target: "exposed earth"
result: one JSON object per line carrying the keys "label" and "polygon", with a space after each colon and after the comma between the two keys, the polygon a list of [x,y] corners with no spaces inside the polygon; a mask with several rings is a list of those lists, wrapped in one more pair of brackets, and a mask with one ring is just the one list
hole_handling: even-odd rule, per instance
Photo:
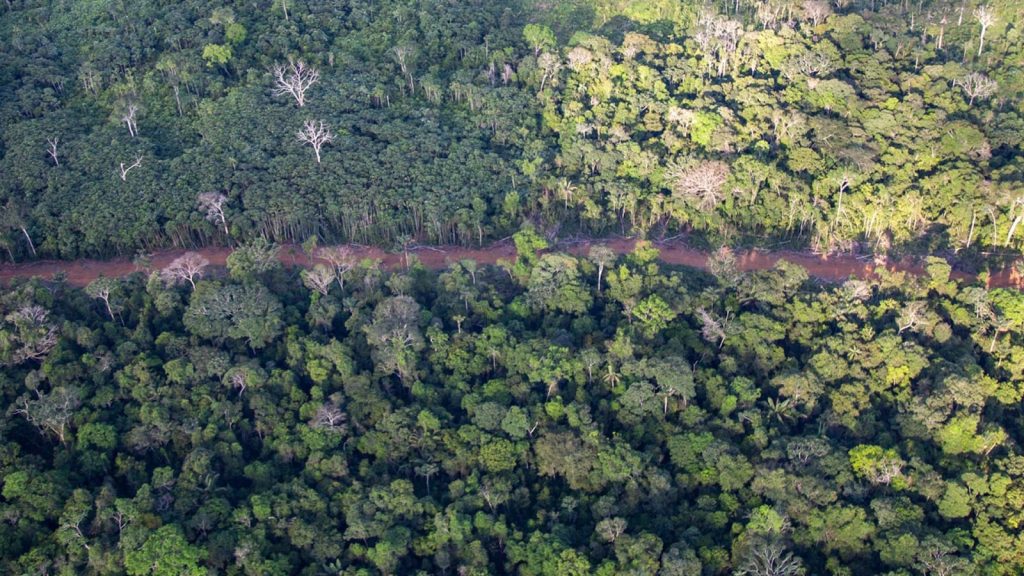
{"label": "exposed earth", "polygon": [[[804,267],[812,277],[828,281],[840,281],[851,277],[872,278],[879,263],[869,257],[849,255],[820,255],[806,252],[751,250],[736,252],[738,265],[743,270],[758,270],[772,267],[781,259]],[[108,260],[81,259],[72,261],[44,260],[18,264],[0,264],[0,283],[16,278],[37,276],[47,278],[63,271],[69,284],[83,286],[101,276],[114,277],[128,275],[138,270],[128,257]],[[440,269],[459,260],[470,259],[482,264],[494,264],[500,259],[513,259],[516,251],[510,242],[504,241],[479,249],[456,246],[417,246],[409,249],[427,268]],[[706,268],[709,253],[677,242],[655,243],[660,252],[660,260],[669,264]],[[578,255],[584,255],[592,244],[605,244],[620,254],[632,251],[636,240],[628,238],[611,238],[599,240],[565,243],[557,248]],[[387,269],[405,266],[405,254],[388,252],[376,247],[351,245],[353,257],[379,259]],[[988,274],[987,287],[1024,287],[1024,279],[1010,266]],[[286,266],[309,266],[309,259],[298,245],[285,245],[280,252],[280,258]],[[922,263],[909,260],[885,261],[884,266],[891,271],[920,275],[925,273]],[[212,265],[223,266],[232,249],[224,247],[207,247],[194,250],[208,259]],[[151,253],[151,267],[159,270],[187,251],[182,248]],[[953,278],[969,280],[977,276],[961,271],[953,271]]]}

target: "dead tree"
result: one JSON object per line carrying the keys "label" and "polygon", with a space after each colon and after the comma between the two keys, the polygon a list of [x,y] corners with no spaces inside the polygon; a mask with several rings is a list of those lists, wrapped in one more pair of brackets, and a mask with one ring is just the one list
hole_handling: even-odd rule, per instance
{"label": "dead tree", "polygon": [[224,205],[228,202],[228,198],[224,194],[213,192],[203,193],[198,196],[198,200],[200,207],[205,213],[205,218],[211,222],[219,222],[226,236],[230,234],[226,221],[226,216],[224,210]]}
{"label": "dead tree", "polygon": [[343,433],[347,427],[345,423],[347,419],[346,415],[338,408],[330,404],[324,404],[318,409],[311,422],[311,426],[318,429],[323,429]]}
{"label": "dead tree", "polygon": [[729,175],[729,166],[722,161],[705,161],[696,163],[675,164],[669,167],[667,174],[672,185],[673,192],[678,196],[695,200],[701,209],[707,211],[715,208],[723,199],[722,189]]}
{"label": "dead tree", "polygon": [[120,162],[119,173],[120,177],[122,181],[126,181],[127,174],[133,169],[141,165],[142,157],[141,155],[137,155],[135,161],[130,165],[126,166],[124,162]]}
{"label": "dead tree", "polygon": [[196,287],[195,280],[202,275],[203,271],[210,263],[206,258],[199,254],[194,252],[187,252],[173,261],[165,268],[160,273],[161,277],[172,286],[182,281],[188,281],[194,291]]}
{"label": "dead tree", "polygon": [[816,27],[828,18],[832,13],[832,9],[826,2],[819,0],[805,0],[801,6],[804,16]]}
{"label": "dead tree", "polygon": [[121,121],[125,123],[129,131],[132,138],[136,137],[138,132],[137,129],[137,122],[136,117],[138,110],[138,105],[133,102],[131,102],[126,105],[124,113],[121,118]]}
{"label": "dead tree", "polygon": [[333,141],[334,137],[329,128],[321,121],[306,120],[303,127],[297,134],[297,138],[302,142],[310,144],[313,148],[315,152],[317,163],[321,163],[321,156],[320,154],[322,146]]}
{"label": "dead tree", "polygon": [[111,294],[118,288],[118,282],[116,278],[104,277],[101,276],[86,286],[84,291],[91,297],[103,301],[107,312],[112,321],[117,319],[115,315],[115,311],[120,312],[120,307],[111,305]]}
{"label": "dead tree", "polygon": [[979,39],[979,43],[978,56],[981,56],[984,44],[985,36],[989,27],[996,22],[996,15],[990,6],[979,6],[974,12],[975,17],[978,21],[981,28]]}
{"label": "dead tree", "polygon": [[40,394],[38,390],[35,392],[36,398],[34,399],[27,395],[20,398],[12,408],[12,413],[20,416],[33,425],[42,433],[51,433],[63,444],[66,439],[66,434],[77,409],[81,404],[81,397],[77,389],[71,388],[57,387],[47,394]]}
{"label": "dead tree", "polygon": [[300,273],[303,283],[307,288],[320,294],[327,297],[331,286],[337,277],[335,270],[331,267],[318,264],[311,269],[304,270]]}
{"label": "dead tree", "polygon": [[58,151],[58,146],[59,138],[54,137],[52,138],[47,138],[48,147],[47,148],[47,152],[54,162],[55,166],[59,166]]}
{"label": "dead tree", "polygon": [[26,206],[12,199],[5,205],[0,213],[0,226],[4,226],[20,230],[26,239],[33,257],[37,256],[33,241],[27,230],[27,226],[28,216]]}
{"label": "dead tree", "polygon": [[697,309],[698,318],[702,325],[702,336],[707,342],[717,343],[719,349],[721,349],[730,332],[731,326],[731,313],[727,313],[724,317],[718,316],[703,308]]}
{"label": "dead tree", "polygon": [[[43,360],[56,345],[59,337],[58,328],[48,320],[48,312],[40,306],[36,305],[24,306],[18,310],[7,315],[4,320],[14,327],[8,341],[12,348],[12,352],[8,364],[19,364],[26,361]],[[4,365],[5,361],[0,358],[0,365]]]}
{"label": "dead tree", "polygon": [[977,99],[986,99],[994,95],[998,87],[997,82],[982,74],[977,72],[973,72],[955,81],[955,85],[959,86],[969,98],[969,106],[973,106],[973,102]]}
{"label": "dead tree", "polygon": [[356,265],[357,261],[349,247],[345,246],[333,246],[321,248],[317,251],[316,256],[325,261],[333,267],[341,290],[344,291],[344,277],[346,273],[353,269]]}
{"label": "dead tree", "polygon": [[392,50],[395,60],[398,64],[402,73],[406,78],[409,86],[410,92],[414,92],[414,80],[410,70],[411,62],[415,55],[415,51],[412,47],[405,45],[395,46]]}
{"label": "dead tree", "polygon": [[289,95],[293,97],[299,107],[303,107],[305,103],[306,91],[319,80],[319,73],[316,68],[306,65],[302,60],[294,61],[290,60],[287,66],[279,64],[274,66],[272,70],[275,81],[274,94],[279,96],[284,95]]}

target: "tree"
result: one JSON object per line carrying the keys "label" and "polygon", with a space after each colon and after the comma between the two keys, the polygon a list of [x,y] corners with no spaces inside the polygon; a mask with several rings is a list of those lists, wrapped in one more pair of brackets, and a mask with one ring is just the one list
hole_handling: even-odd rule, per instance
{"label": "tree", "polygon": [[264,237],[259,237],[241,245],[230,253],[226,262],[230,275],[237,280],[247,282],[253,281],[258,277],[280,267],[279,252],[280,248],[274,243],[267,241]]}
{"label": "tree", "polygon": [[121,120],[127,127],[132,138],[136,137],[138,133],[137,126],[137,121],[136,117],[139,110],[139,107],[137,103],[133,101],[129,101],[124,106]]}
{"label": "tree", "polygon": [[27,230],[27,223],[28,217],[26,208],[24,204],[12,198],[7,201],[0,216],[0,222],[2,222],[5,228],[13,228],[21,231],[27,242],[33,257],[37,256],[35,247],[31,237]]}
{"label": "tree", "polygon": [[60,164],[58,154],[58,149],[59,137],[53,137],[51,138],[47,138],[47,152],[53,161],[55,166],[59,166]]}
{"label": "tree", "polygon": [[928,576],[970,576],[976,573],[975,566],[967,559],[957,555],[958,550],[956,546],[945,538],[929,535],[922,540],[915,554],[916,561],[915,568]]}
{"label": "tree", "polygon": [[735,255],[731,248],[727,246],[722,246],[711,255],[707,261],[707,266],[708,270],[718,281],[719,285],[725,288],[732,288],[736,287],[742,277],[742,273],[739,269]]}
{"label": "tree", "polygon": [[632,310],[632,314],[639,322],[643,333],[647,338],[652,338],[667,327],[678,314],[657,294],[652,294],[638,303]]}
{"label": "tree", "polygon": [[119,167],[118,173],[122,181],[126,181],[128,173],[132,170],[140,166],[142,162],[142,156],[137,154],[135,160],[131,164],[126,166],[124,162],[120,162]]}
{"label": "tree", "polygon": [[304,124],[303,128],[297,133],[297,137],[300,142],[306,143],[312,146],[315,152],[316,159],[318,164],[321,162],[321,150],[322,146],[333,141],[334,137],[329,128],[321,121],[307,120]]}
{"label": "tree", "polygon": [[112,306],[110,298],[113,292],[117,290],[119,286],[119,282],[116,278],[104,277],[100,277],[86,286],[85,291],[89,296],[103,301],[107,312],[111,320],[115,320],[115,310],[116,306]]}
{"label": "tree", "polygon": [[310,423],[312,427],[338,433],[343,435],[347,427],[346,423],[347,417],[338,407],[328,403],[326,403],[319,407]]}
{"label": "tree", "polygon": [[786,551],[785,546],[778,541],[763,539],[757,539],[756,541],[748,545],[744,557],[738,566],[735,574],[739,576],[798,576],[806,573],[799,559]]}
{"label": "tree", "polygon": [[529,46],[533,49],[535,58],[545,51],[549,51],[555,47],[556,43],[556,39],[552,30],[548,27],[541,24],[527,24],[523,30],[523,37]]}
{"label": "tree", "polygon": [[374,309],[372,322],[364,328],[368,340],[375,351],[379,368],[385,373],[397,373],[403,381],[408,381],[414,375],[417,352],[423,348],[424,342],[419,326],[420,305],[410,296],[396,296],[385,299]]}
{"label": "tree", "polygon": [[678,198],[695,203],[702,210],[712,210],[724,199],[722,189],[729,175],[728,165],[720,161],[691,161],[689,162],[677,162],[669,166],[666,173],[674,194]]}
{"label": "tree", "polygon": [[229,199],[224,194],[213,192],[199,194],[198,199],[200,208],[205,213],[205,217],[208,221],[220,223],[226,236],[230,236],[225,213],[224,208]]}
{"label": "tree", "polygon": [[595,532],[606,542],[613,543],[625,532],[628,525],[627,521],[619,516],[602,520],[598,522],[595,528]]}
{"label": "tree", "polygon": [[223,67],[233,58],[233,50],[231,46],[226,44],[221,44],[212,43],[204,45],[202,53],[202,57],[207,63],[207,67],[219,66]]}
{"label": "tree", "polygon": [[201,276],[206,267],[210,264],[208,260],[200,254],[193,252],[187,252],[173,261],[159,273],[161,278],[170,285],[174,285],[184,281],[188,281],[194,292],[196,288],[195,280]]}
{"label": "tree", "polygon": [[8,366],[20,364],[27,361],[43,360],[56,345],[59,337],[59,330],[49,319],[49,312],[39,305],[27,305],[6,315],[4,319],[5,323],[0,331],[0,365]]}
{"label": "tree", "polygon": [[729,334],[732,323],[732,316],[728,313],[724,316],[717,315],[703,308],[698,308],[697,312],[698,318],[702,326],[702,337],[709,342],[716,342],[719,349],[723,346],[725,341]]}
{"label": "tree", "polygon": [[315,251],[316,257],[327,262],[334,269],[337,280],[342,291],[344,291],[344,276],[357,265],[357,259],[353,254],[351,248],[344,246],[333,246],[320,248]]}
{"label": "tree", "polygon": [[289,95],[294,98],[298,107],[304,107],[306,99],[306,91],[319,80],[319,71],[315,68],[306,64],[301,60],[289,60],[288,65],[277,64],[272,69],[275,85],[274,94],[278,96]]}
{"label": "tree", "polygon": [[984,44],[985,36],[989,27],[996,22],[996,15],[992,7],[987,5],[977,6],[974,12],[974,15],[978,22],[981,28],[979,35],[979,44],[977,56],[980,57],[982,53]]}
{"label": "tree", "polygon": [[875,484],[889,485],[895,481],[902,478],[902,469],[905,463],[895,450],[886,450],[876,445],[860,445],[849,450],[850,463],[855,473]]}
{"label": "tree", "polygon": [[825,20],[832,14],[832,10],[828,3],[822,0],[804,0],[801,6],[802,11],[805,17],[812,22],[812,25],[816,27]]}
{"label": "tree", "polygon": [[209,281],[195,290],[183,317],[184,326],[192,333],[200,337],[218,341],[231,338],[245,341],[251,349],[256,350],[267,346],[280,334],[282,326],[282,305],[263,285],[255,284],[221,286]]}
{"label": "tree", "polygon": [[581,281],[576,258],[565,254],[544,254],[531,272],[527,286],[526,300],[534,309],[557,311],[573,314],[583,314],[591,306],[591,296]]}
{"label": "tree", "polygon": [[959,85],[964,92],[969,98],[969,106],[973,106],[975,99],[987,99],[994,95],[997,89],[997,83],[979,72],[971,72],[958,80],[954,83]]}
{"label": "tree", "polygon": [[614,263],[616,259],[616,255],[614,251],[605,245],[594,245],[589,250],[588,257],[598,268],[597,287],[599,294],[602,289],[602,278],[605,267]]}
{"label": "tree", "polygon": [[124,553],[124,567],[129,576],[206,576],[207,570],[199,565],[205,556],[204,549],[189,544],[178,525],[169,524],[160,527],[146,538],[144,543],[138,549],[127,549]]}
{"label": "tree", "polygon": [[77,388],[59,386],[44,394],[37,389],[34,393],[34,398],[27,393],[10,406],[11,413],[22,416],[27,421],[37,427],[40,432],[53,434],[63,444],[66,440],[66,435],[75,415],[76,411],[81,406],[81,393]]}
{"label": "tree", "polygon": [[312,291],[319,293],[322,296],[327,296],[331,286],[336,279],[336,274],[333,268],[320,264],[316,264],[313,268],[301,271],[300,275],[305,286]]}

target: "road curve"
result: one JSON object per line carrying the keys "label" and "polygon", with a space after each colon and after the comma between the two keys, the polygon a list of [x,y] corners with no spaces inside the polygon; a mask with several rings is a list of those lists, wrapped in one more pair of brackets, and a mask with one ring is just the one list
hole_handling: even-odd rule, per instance
{"label": "road curve", "polygon": [[[781,259],[804,267],[812,277],[830,281],[840,281],[851,277],[868,278],[873,276],[877,264],[872,260],[850,255],[819,255],[806,252],[750,250],[736,252],[738,265],[743,270],[757,270],[771,267]],[[0,264],[0,282],[6,283],[15,278],[38,277],[49,278],[62,271],[71,285],[83,286],[101,276],[114,277],[128,275],[138,270],[128,258],[118,258],[109,260],[82,259],[73,261],[45,260],[16,264]],[[515,248],[507,241],[477,249],[455,246],[420,246],[410,249],[427,268],[440,269],[459,260],[470,259],[482,264],[494,264],[500,259],[514,259]],[[706,269],[709,253],[678,243],[656,243],[662,262]],[[582,256],[592,244],[604,244],[620,254],[631,252],[636,240],[627,238],[611,238],[562,244],[559,249]],[[375,247],[351,245],[353,257],[379,259],[386,268],[404,267],[404,254],[391,253]],[[1024,287],[1024,280],[1012,266],[991,273],[987,280],[988,287]],[[280,252],[280,259],[287,266],[308,266],[310,261],[298,245],[285,245]],[[924,267],[918,261],[902,260],[885,263],[887,269],[917,275],[925,274]],[[176,249],[156,252],[151,255],[151,268],[162,269],[187,250]],[[223,247],[206,247],[195,250],[215,265],[224,265],[231,249]],[[970,281],[978,277],[962,272],[953,272],[953,278]]]}

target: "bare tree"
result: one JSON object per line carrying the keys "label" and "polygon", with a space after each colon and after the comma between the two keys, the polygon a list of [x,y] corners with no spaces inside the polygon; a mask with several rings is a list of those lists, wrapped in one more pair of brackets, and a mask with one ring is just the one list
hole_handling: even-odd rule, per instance
{"label": "bare tree", "polygon": [[7,203],[0,212],[0,225],[10,228],[15,228],[21,231],[27,241],[33,257],[37,255],[34,247],[34,243],[27,229],[28,213],[24,203],[16,201],[12,198]]}
{"label": "bare tree", "polygon": [[328,295],[331,286],[338,276],[332,267],[317,264],[312,269],[304,270],[300,273],[303,283],[307,288],[324,296]]}
{"label": "bare tree", "polygon": [[133,102],[129,102],[125,107],[124,112],[121,117],[121,121],[124,122],[129,130],[131,137],[136,137],[138,133],[137,128],[137,122],[136,118],[139,108],[137,104]]}
{"label": "bare tree", "polygon": [[958,548],[947,541],[934,536],[927,536],[921,540],[916,553],[917,562],[914,567],[918,569],[921,573],[930,576],[949,576],[969,574],[973,574],[971,561],[957,556]]}
{"label": "bare tree", "polygon": [[746,559],[737,568],[735,574],[739,576],[797,576],[804,573],[804,569],[799,559],[787,552],[782,544],[778,542],[759,541],[752,543],[746,555]]}
{"label": "bare tree", "polygon": [[57,327],[48,321],[48,312],[39,305],[29,305],[10,313],[3,319],[15,328],[8,332],[7,347],[0,348],[0,352],[7,348],[11,354],[0,357],[0,365],[16,365],[26,361],[43,359],[56,345],[59,335]]}
{"label": "bare tree", "polygon": [[313,148],[315,152],[317,163],[321,163],[321,156],[320,154],[322,146],[334,140],[334,135],[326,125],[321,121],[307,120],[304,124],[303,128],[297,134],[297,138],[302,142],[310,144]]}
{"label": "bare tree", "polygon": [[274,3],[280,5],[282,9],[285,20],[289,22],[288,5],[288,0],[278,0]]}
{"label": "bare tree", "polygon": [[980,6],[973,12],[981,27],[979,38],[979,43],[978,56],[981,56],[984,44],[985,36],[989,27],[996,22],[996,14],[990,6],[984,5],[986,6]]}
{"label": "bare tree", "polygon": [[740,22],[723,17],[712,10],[704,10],[698,17],[697,29],[694,37],[703,55],[709,73],[714,72],[720,77],[726,74],[729,64],[733,62],[743,28]]}
{"label": "bare tree", "polygon": [[703,308],[697,309],[698,318],[702,325],[702,337],[709,342],[718,343],[719,350],[723,345],[728,335],[731,324],[731,314],[721,317],[714,314]]}
{"label": "bare tree", "polygon": [[703,161],[697,162],[676,163],[669,167],[667,174],[674,193],[681,197],[695,199],[702,210],[710,210],[716,207],[723,199],[722,189],[729,175],[728,165],[720,161]]}
{"label": "bare tree", "polygon": [[133,169],[137,167],[141,166],[142,159],[142,155],[137,155],[135,160],[130,166],[126,166],[124,162],[120,162],[119,174],[122,181],[126,181],[127,174]]}
{"label": "bare tree", "polygon": [[279,96],[284,95],[291,95],[299,107],[304,107],[307,90],[320,79],[318,69],[305,64],[302,60],[296,61],[290,60],[287,66],[279,64],[274,66],[272,70],[275,81],[274,94]]}
{"label": "bare tree", "polygon": [[[1024,208],[1024,197],[1018,197],[1013,200],[1008,212],[1014,215],[1007,233],[1004,245],[1008,246],[1014,235],[1016,230],[1024,218],[1024,210],[1018,211],[1018,208]],[[993,216],[993,226],[995,230],[996,224],[995,219]],[[995,245],[995,241],[993,241],[993,245]]]}
{"label": "bare tree", "polygon": [[562,64],[558,57],[548,53],[543,53],[538,58],[538,67],[542,72],[540,91],[543,91],[545,85],[549,79],[557,78],[558,72],[562,69]]}
{"label": "bare tree", "polygon": [[226,235],[230,235],[226,220],[224,208],[229,199],[224,194],[213,192],[199,194],[198,201],[201,209],[205,212],[205,216],[208,221],[220,223]]}
{"label": "bare tree", "polygon": [[228,378],[228,382],[232,388],[238,390],[238,396],[241,397],[248,385],[246,373],[241,370],[235,372]]}
{"label": "bare tree", "polygon": [[595,532],[606,542],[613,543],[626,531],[628,524],[626,520],[620,517],[614,517],[612,518],[607,518],[598,522],[595,528]]}
{"label": "bare tree", "polygon": [[316,412],[311,422],[311,426],[315,428],[329,430],[343,433],[346,429],[346,415],[337,407],[331,404],[324,404]]}
{"label": "bare tree", "polygon": [[334,269],[340,287],[344,292],[344,275],[355,267],[357,263],[356,259],[349,247],[345,246],[322,247],[316,251],[316,256],[331,265]]}
{"label": "bare tree", "polygon": [[899,334],[909,329],[914,329],[921,325],[926,323],[927,302],[923,301],[911,301],[904,306],[897,318],[897,323],[899,330]]}
{"label": "bare tree", "polygon": [[821,0],[805,0],[802,4],[801,8],[804,15],[815,27],[828,18],[832,14],[832,10],[828,3]]}
{"label": "bare tree", "polygon": [[195,280],[202,275],[203,271],[210,263],[206,258],[199,254],[194,252],[187,252],[173,261],[165,268],[160,273],[161,277],[167,282],[172,285],[176,284],[182,281],[188,281],[194,292],[195,288]]}
{"label": "bare tree", "polygon": [[61,443],[65,442],[67,429],[72,420],[75,410],[82,404],[78,389],[59,387],[46,394],[40,394],[38,389],[35,393],[38,398],[32,399],[27,395],[23,396],[11,409],[12,413],[19,415],[38,428],[40,432],[54,434]]}
{"label": "bare tree", "polygon": [[602,286],[602,279],[605,268],[615,262],[616,256],[615,252],[607,246],[603,245],[596,245],[591,247],[588,254],[588,258],[598,266],[598,273],[597,282],[598,292],[601,292]]}
{"label": "bare tree", "polygon": [[414,47],[406,45],[394,46],[392,50],[395,60],[398,64],[402,73],[406,77],[410,91],[414,91],[414,80],[411,71],[411,66],[416,54]]}
{"label": "bare tree", "polygon": [[738,285],[743,275],[739,268],[735,254],[731,248],[727,246],[722,246],[707,258],[707,267],[709,271],[718,281],[719,285],[725,288],[731,288]]}
{"label": "bare tree", "polygon": [[969,98],[969,106],[973,106],[973,102],[977,99],[986,99],[994,95],[998,87],[997,82],[978,72],[972,72],[954,82],[954,84],[959,86]]}
{"label": "bare tree", "polygon": [[117,289],[118,283],[117,279],[102,276],[86,286],[85,291],[89,296],[103,301],[111,320],[115,320],[115,310],[111,303],[110,298],[113,291]]}
{"label": "bare tree", "polygon": [[60,165],[58,157],[58,149],[59,137],[54,137],[52,138],[47,138],[47,151],[49,155],[53,160],[56,166]]}

